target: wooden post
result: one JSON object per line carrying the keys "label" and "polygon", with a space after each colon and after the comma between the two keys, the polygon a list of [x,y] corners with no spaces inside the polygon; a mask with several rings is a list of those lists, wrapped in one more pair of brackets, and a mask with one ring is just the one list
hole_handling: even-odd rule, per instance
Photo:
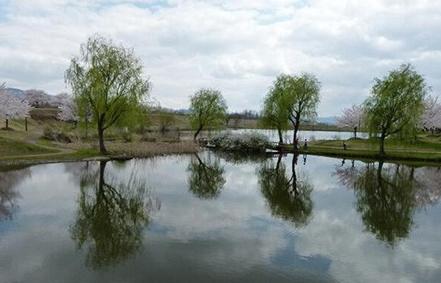
{"label": "wooden post", "polygon": [[6,120],[6,130],[9,129],[9,121],[7,117]]}
{"label": "wooden post", "polygon": [[27,133],[28,129],[28,121],[26,116],[25,118],[25,130]]}

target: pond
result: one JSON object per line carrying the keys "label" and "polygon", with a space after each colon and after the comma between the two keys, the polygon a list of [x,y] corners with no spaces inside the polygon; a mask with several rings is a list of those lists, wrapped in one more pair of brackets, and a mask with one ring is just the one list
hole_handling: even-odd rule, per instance
{"label": "pond", "polygon": [[0,282],[291,282],[438,282],[441,277],[441,205],[441,169],[433,167],[412,168],[403,165],[355,162],[322,157],[300,156],[295,160],[292,155],[244,159],[239,157],[211,152],[202,152],[196,155],[168,156],[119,162],[88,162],[42,165],[0,172]]}
{"label": "pond", "polygon": [[[306,138],[308,141],[319,140],[346,140],[354,136],[354,132],[338,131],[314,131],[300,130],[299,133],[299,141],[304,141]],[[257,132],[262,134],[268,137],[271,142],[278,142],[279,140],[278,134],[276,130],[262,129],[236,129],[234,130],[228,130],[234,133],[238,133]],[[284,143],[292,143],[293,136],[293,132],[294,131],[290,130],[283,133]],[[368,134],[364,132],[360,133],[357,133],[357,137],[366,138],[368,137]]]}

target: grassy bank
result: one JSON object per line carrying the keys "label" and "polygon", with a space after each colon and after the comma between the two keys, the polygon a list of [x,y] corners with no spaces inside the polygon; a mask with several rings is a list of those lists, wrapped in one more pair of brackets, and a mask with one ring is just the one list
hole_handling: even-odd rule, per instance
{"label": "grassy bank", "polygon": [[[379,153],[379,142],[376,140],[348,140],[344,141],[340,140],[325,140],[310,142],[306,150],[303,146],[300,149],[300,153],[304,153],[317,155],[352,159],[375,160],[432,163],[441,163],[441,140],[439,137],[423,135],[419,137],[418,141],[411,143],[405,143],[398,141],[391,140],[387,141],[385,146],[386,150],[386,155],[382,157]],[[283,145],[281,150],[292,152],[294,146],[290,145]],[[346,145],[346,151],[343,147],[344,142]]]}
{"label": "grassy bank", "polygon": [[[140,157],[147,157],[168,154],[193,153],[200,149],[191,139],[183,139],[179,136],[156,133],[149,133],[149,137],[133,134],[130,138],[129,142],[120,135],[109,135],[106,144],[109,151],[109,155],[103,156],[97,151],[97,142],[96,138],[92,138],[84,140],[79,138],[80,135],[72,129],[72,125],[60,122],[52,121],[36,121],[29,118],[28,125],[28,131],[25,132],[24,121],[10,121],[11,130],[0,130],[0,168],[45,163],[91,160],[126,159]],[[56,128],[65,132],[73,141],[68,143],[49,140],[44,138],[44,132],[47,127]]]}
{"label": "grassy bank", "polygon": [[[174,143],[158,142],[134,142],[130,143],[118,142],[108,142],[107,145],[109,151],[109,155],[101,155],[94,145],[86,144],[74,144],[70,145],[70,149],[63,148],[50,150],[35,150],[34,147],[32,152],[24,152],[14,155],[10,154],[0,156],[0,169],[12,166],[30,165],[37,164],[63,162],[85,161],[96,160],[122,160],[134,158],[141,158],[162,155],[192,153],[199,151],[199,146],[192,142],[178,142]],[[9,152],[16,152],[18,147],[14,144],[8,143],[3,149]],[[23,145],[18,146],[23,148]]]}
{"label": "grassy bank", "polygon": [[[164,132],[150,131],[143,134],[132,133],[128,135],[118,130],[109,131],[106,137],[106,145],[110,153],[108,156],[101,156],[97,150],[97,139],[93,130],[89,131],[89,139],[83,139],[80,131],[71,124],[55,121],[41,121],[29,119],[27,133],[25,130],[24,121],[11,121],[10,126],[13,130],[0,130],[0,164],[41,163],[71,161],[90,159],[126,158],[147,157],[166,154],[193,153],[199,151],[199,146],[192,141],[192,131],[168,131]],[[309,143],[307,151],[301,147],[301,153],[344,158],[398,161],[430,163],[441,163],[441,136],[425,135],[421,134],[416,142],[410,143],[404,143],[400,141],[386,140],[386,157],[379,156],[379,145],[377,140],[346,140],[347,149],[343,150],[343,141],[337,140],[313,141]],[[54,128],[65,133],[71,139],[70,143],[44,139],[48,127]],[[287,152],[292,151],[292,145],[284,145],[282,149]],[[180,123],[186,122],[182,116]]]}

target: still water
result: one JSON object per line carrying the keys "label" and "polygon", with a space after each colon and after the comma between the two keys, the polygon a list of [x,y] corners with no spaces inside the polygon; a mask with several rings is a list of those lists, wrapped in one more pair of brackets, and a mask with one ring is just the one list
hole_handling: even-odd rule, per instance
{"label": "still water", "polygon": [[[337,131],[310,131],[302,130],[298,133],[300,141],[306,140],[310,141],[317,140],[345,140],[353,137],[355,133],[344,131],[339,132]],[[260,133],[268,137],[271,142],[278,142],[279,138],[277,130],[263,129],[235,129],[233,130],[227,130],[227,131],[240,134],[243,133],[255,132]],[[290,130],[283,133],[284,143],[292,143],[293,136],[293,132],[294,131]],[[361,133],[357,133],[357,137],[366,138],[368,137],[368,133],[362,132]]]}
{"label": "still water", "polygon": [[277,282],[439,282],[441,275],[441,205],[441,170],[433,167],[410,168],[403,165],[354,162],[321,157],[299,156],[297,161],[290,155],[281,157],[243,159],[232,156],[203,152],[197,155],[171,156],[122,162],[92,162],[42,165],[0,172],[0,282]]}

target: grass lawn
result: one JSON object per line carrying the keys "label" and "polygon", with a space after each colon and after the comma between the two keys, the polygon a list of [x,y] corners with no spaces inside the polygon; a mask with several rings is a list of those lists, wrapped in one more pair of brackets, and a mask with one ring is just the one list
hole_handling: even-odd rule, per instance
{"label": "grass lawn", "polygon": [[[362,139],[352,140],[323,140],[311,142],[310,143],[307,150],[301,148],[301,152],[318,155],[332,156],[346,158],[376,159],[412,161],[433,162],[441,162],[441,137],[428,135],[420,135],[417,141],[412,143],[407,143],[396,140],[387,140],[385,146],[386,157],[379,156],[379,144],[378,140],[371,139],[369,140]],[[286,145],[283,149],[291,150],[292,146]],[[347,144],[347,149],[343,150],[343,143]]]}
{"label": "grass lawn", "polygon": [[0,158],[6,157],[26,155],[47,154],[52,153],[56,153],[57,150],[46,148],[48,147],[43,147],[39,145],[27,143],[17,140],[9,139],[0,137]]}

